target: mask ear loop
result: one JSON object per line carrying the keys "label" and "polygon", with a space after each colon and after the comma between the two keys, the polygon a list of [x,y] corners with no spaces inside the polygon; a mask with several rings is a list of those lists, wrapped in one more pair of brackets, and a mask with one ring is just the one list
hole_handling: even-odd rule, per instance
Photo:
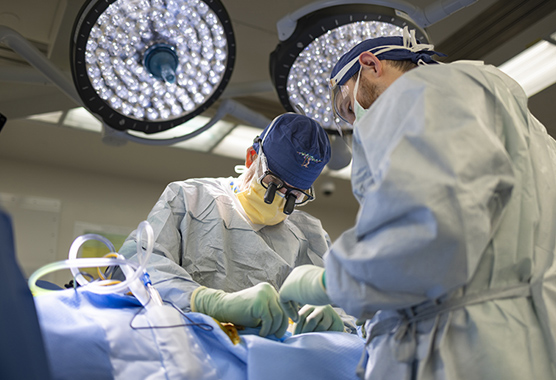
{"label": "mask ear loop", "polygon": [[356,109],[356,104],[358,104],[362,107],[358,101],[357,99],[357,95],[362,71],[363,66],[360,66],[360,67],[357,78],[354,88],[353,93],[354,98],[353,111],[356,118],[357,116],[357,115],[355,111]]}
{"label": "mask ear loop", "polygon": [[354,102],[358,102],[357,100],[357,96],[360,80],[361,75],[362,71],[362,65],[359,70],[358,75],[354,88]]}

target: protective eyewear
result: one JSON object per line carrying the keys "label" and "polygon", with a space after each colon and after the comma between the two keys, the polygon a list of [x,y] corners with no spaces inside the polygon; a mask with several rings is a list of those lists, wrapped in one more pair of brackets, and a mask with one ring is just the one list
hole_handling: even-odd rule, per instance
{"label": "protective eyewear", "polygon": [[349,95],[350,88],[346,85],[336,85],[330,89],[330,97],[331,97],[334,115],[342,120],[342,121],[351,125],[354,118],[354,114],[353,109]]}
{"label": "protective eyewear", "polygon": [[341,85],[340,84],[351,68],[358,63],[359,57],[357,56],[345,65],[329,82],[330,95],[332,102],[332,106],[334,115],[343,121],[349,124],[353,123],[348,120],[354,120],[354,115],[349,94],[350,91],[347,85],[347,81]]}
{"label": "protective eyewear", "polygon": [[291,186],[281,179],[268,168],[268,164],[262,148],[262,142],[259,138],[259,154],[262,165],[263,175],[258,179],[260,184],[266,189],[267,189],[264,196],[265,203],[270,204],[273,202],[277,191],[280,193],[279,196],[283,196],[286,200],[283,211],[287,216],[293,212],[295,206],[301,206],[315,199],[314,192],[312,187],[308,190],[302,190]]}

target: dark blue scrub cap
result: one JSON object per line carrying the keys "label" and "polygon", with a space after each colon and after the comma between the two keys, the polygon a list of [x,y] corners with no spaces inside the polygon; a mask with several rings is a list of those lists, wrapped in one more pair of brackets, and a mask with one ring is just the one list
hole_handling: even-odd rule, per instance
{"label": "dark blue scrub cap", "polygon": [[[411,36],[405,27],[404,32],[404,36],[380,37],[368,39],[356,45],[352,49],[342,56],[333,69],[330,77],[332,86],[343,85],[360,70],[360,64],[358,60],[359,55],[365,51],[369,51],[374,54],[381,60],[393,60],[397,61],[404,60],[409,60],[416,64],[434,64],[438,63],[430,56],[434,55],[445,56],[444,54],[436,52],[433,45],[421,44],[414,36],[414,31],[411,31]],[[337,76],[345,66],[347,70],[338,77]],[[349,64],[353,64],[347,69]]]}
{"label": "dark blue scrub cap", "polygon": [[[269,169],[289,185],[304,190],[309,189],[320,174],[330,159],[331,151],[329,139],[324,129],[314,120],[306,116],[293,113],[287,113],[278,117],[264,129],[260,136],[262,140],[263,152],[266,157]],[[252,147],[259,153],[259,143],[257,138]]]}

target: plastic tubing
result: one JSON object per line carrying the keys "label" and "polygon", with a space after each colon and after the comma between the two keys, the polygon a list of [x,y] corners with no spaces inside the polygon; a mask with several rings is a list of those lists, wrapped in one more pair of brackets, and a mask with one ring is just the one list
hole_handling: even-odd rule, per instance
{"label": "plastic tubing", "polygon": [[[111,258],[77,258],[77,254],[81,246],[88,240],[96,240],[104,243],[113,253],[115,250],[113,244],[107,239],[99,235],[93,234],[89,234],[83,235],[75,239],[70,248],[68,260],[53,263],[43,266],[33,273],[29,279],[28,283],[33,294],[45,293],[49,291],[41,288],[36,285],[36,280],[48,273],[61,269],[70,269],[77,282],[82,286],[87,286],[87,290],[99,294],[106,294],[127,291],[133,282],[146,272],[146,266],[153,250],[154,244],[154,233],[152,227],[147,221],[142,221],[137,228],[137,253],[139,265],[132,263],[119,254],[117,259]],[[79,267],[89,267],[110,266],[119,264],[126,276],[126,280],[114,285],[106,285],[110,281],[100,281],[90,282],[79,273]],[[142,247],[142,237],[146,232],[146,251]],[[131,268],[135,269],[133,272]]]}
{"label": "plastic tubing", "polygon": [[[137,233],[136,237],[137,243],[137,256],[139,263],[139,268],[133,273],[129,272],[129,268],[122,268],[123,273],[126,277],[126,283],[130,283],[140,275],[146,273],[146,267],[149,259],[152,253],[154,246],[154,234],[153,230],[151,226],[147,221],[142,221],[139,225],[137,229]],[[146,250],[143,250],[142,244],[143,238],[143,233],[146,233]],[[123,258],[124,257],[118,254],[119,257]]]}
{"label": "plastic tubing", "polygon": [[[137,253],[139,261],[139,267],[132,273],[128,270],[124,270],[125,267],[122,268],[126,276],[126,280],[114,285],[105,286],[98,282],[91,283],[80,274],[76,266],[69,267],[77,282],[82,286],[87,285],[87,289],[92,292],[99,294],[106,294],[126,291],[131,283],[137,279],[146,272],[146,266],[154,247],[154,233],[152,227],[147,221],[142,221],[137,228]],[[111,242],[107,239],[99,235],[93,234],[88,234],[77,238],[70,248],[68,262],[77,259],[77,253],[82,244],[88,240],[94,239],[104,243],[113,252],[114,248]],[[143,232],[146,232],[146,252],[143,251],[142,244]],[[118,254],[119,259],[126,263],[129,262],[122,256]]]}
{"label": "plastic tubing", "polygon": [[[105,244],[109,248],[110,252],[115,252],[115,249],[113,245],[109,240],[102,236],[94,234],[87,234],[78,237],[75,239],[70,247],[68,258],[70,260],[77,259],[77,255],[80,247],[88,240],[96,240]],[[77,266],[70,266],[69,268],[73,276],[79,285],[83,286],[90,282],[81,275]]]}
{"label": "plastic tubing", "polygon": [[[129,266],[133,268],[138,268],[137,264],[122,259],[108,258],[76,258],[69,260],[65,260],[51,263],[44,266],[35,271],[29,278],[28,283],[30,289],[33,295],[37,295],[45,293],[56,292],[56,290],[47,290],[36,285],[36,281],[43,276],[47,274],[58,270],[71,268],[74,267],[89,267],[112,266],[116,265],[125,266]],[[114,292],[114,286],[101,286],[108,281],[100,281],[96,287],[109,289],[108,293]],[[89,289],[97,293],[96,289]]]}
{"label": "plastic tubing", "polygon": [[[142,269],[145,269],[146,266],[154,248],[154,233],[151,225],[146,221],[142,221],[139,225],[137,231],[137,253]],[[147,246],[145,251],[143,250],[141,242],[142,242],[142,236],[145,231],[146,237]]]}

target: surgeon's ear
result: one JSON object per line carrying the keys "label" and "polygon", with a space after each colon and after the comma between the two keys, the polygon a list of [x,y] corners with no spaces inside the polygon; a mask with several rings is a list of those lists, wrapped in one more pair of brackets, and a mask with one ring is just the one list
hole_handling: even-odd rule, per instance
{"label": "surgeon's ear", "polygon": [[249,168],[257,157],[257,153],[255,149],[251,146],[247,149],[246,156],[245,166],[248,168]]}
{"label": "surgeon's ear", "polygon": [[364,70],[370,70],[370,72],[373,76],[380,77],[383,73],[383,65],[381,61],[371,52],[366,51],[361,53],[359,57],[359,62],[361,66],[362,66]]}

